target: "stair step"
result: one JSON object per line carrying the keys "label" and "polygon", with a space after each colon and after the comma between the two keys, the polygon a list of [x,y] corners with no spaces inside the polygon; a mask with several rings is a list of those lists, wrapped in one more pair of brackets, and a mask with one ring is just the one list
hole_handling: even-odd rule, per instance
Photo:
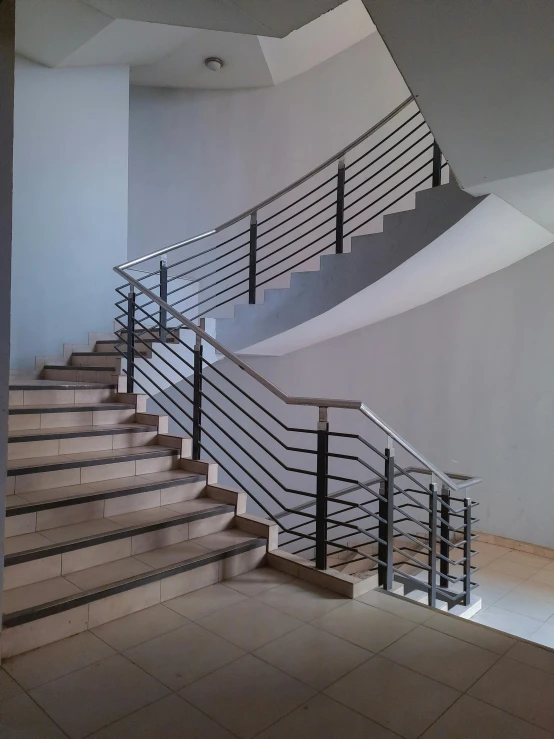
{"label": "stair step", "polygon": [[9,406],[19,406],[52,404],[57,405],[64,404],[95,403],[106,402],[112,400],[117,388],[115,383],[78,382],[66,379],[65,381],[44,379],[21,382],[10,382],[9,389]]}
{"label": "stair step", "polygon": [[66,372],[79,371],[84,371],[88,370],[108,373],[116,371],[116,366],[83,365],[44,365],[43,370],[57,370]]}
{"label": "stair step", "polygon": [[57,439],[61,439],[81,437],[124,434],[129,433],[138,433],[152,431],[158,431],[156,426],[134,423],[129,424],[116,424],[105,426],[98,425],[65,428],[42,428],[38,429],[14,431],[10,432],[8,438],[8,442],[18,443]]}
{"label": "stair step", "polygon": [[74,412],[72,413],[95,411],[126,410],[134,410],[135,406],[132,403],[102,402],[96,403],[50,404],[22,405],[10,406],[9,411],[9,415],[33,414],[37,415],[42,414],[50,414]]}
{"label": "stair step", "polygon": [[[5,591],[2,643],[3,656],[8,657],[82,631],[210,584],[233,577],[263,564],[266,554],[267,539],[252,536],[236,529],[230,529],[133,556],[120,559],[62,576]],[[40,628],[31,625],[41,619]]]}
{"label": "stair step", "polygon": [[53,430],[87,426],[98,426],[116,424],[129,424],[135,421],[137,407],[132,403],[100,402],[95,403],[38,404],[12,405],[9,409],[9,420],[8,424],[9,432],[30,432],[49,428]]}
{"label": "stair step", "polygon": [[72,381],[94,382],[97,383],[108,382],[115,385],[119,374],[119,368],[115,366],[81,365],[50,365],[44,365],[42,372],[45,379],[58,380],[62,380],[66,379]]}
{"label": "stair step", "polygon": [[[42,490],[58,486],[60,487],[115,478],[160,471],[173,468],[178,464],[180,453],[179,449],[158,445],[141,447],[132,447],[114,450],[108,450],[14,460],[8,460],[8,493],[22,494],[36,490]],[[10,490],[10,483],[13,477],[15,481]],[[90,468],[98,468],[94,472]]]}

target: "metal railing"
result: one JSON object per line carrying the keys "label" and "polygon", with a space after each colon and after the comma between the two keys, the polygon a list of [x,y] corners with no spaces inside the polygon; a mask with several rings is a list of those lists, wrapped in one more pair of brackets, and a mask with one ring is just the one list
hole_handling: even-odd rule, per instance
{"label": "metal railing", "polygon": [[[330,195],[333,215],[324,220],[330,225],[331,245],[339,254],[358,225],[346,226],[358,215],[367,223],[428,180],[439,185],[443,160],[434,141],[421,141],[430,135],[411,97],[362,137],[302,179],[250,211],[209,232],[115,268],[127,284],[118,288],[119,353],[124,357],[129,392],[146,392],[175,427],[192,438],[192,458],[214,460],[232,482],[246,491],[254,506],[279,525],[281,546],[314,560],[320,570],[360,560],[369,572],[376,571],[381,586],[390,589],[396,577],[427,592],[431,606],[439,599],[468,604],[474,584],[472,580],[471,549],[474,504],[465,492],[479,479],[444,473],[362,402],[327,398],[290,397],[206,332],[204,315],[220,306],[220,296],[205,292],[215,286],[208,279],[244,258],[240,281],[251,301],[256,299],[256,290],[264,284],[263,249],[270,245],[259,240],[275,228],[266,224],[285,215],[278,223],[284,230],[272,239],[279,251],[298,241],[297,234],[316,215],[303,216]],[[239,230],[221,243],[168,264],[167,255],[237,225]],[[301,246],[284,258],[297,264],[312,257],[316,225]],[[248,234],[248,241],[225,252],[234,258],[222,266],[217,251]],[[137,265],[161,257],[159,269],[139,275],[133,272]],[[369,139],[370,147],[347,165],[343,157]],[[259,213],[292,194],[292,202],[281,203],[268,215]],[[347,184],[374,167],[370,175],[349,188]],[[415,134],[417,139],[399,153],[396,148]],[[338,170],[328,179],[325,170],[338,161]],[[378,208],[372,193],[383,187]],[[170,270],[186,265],[185,271],[174,275]],[[291,216],[289,210],[299,204],[302,208]],[[229,273],[215,282],[233,278]],[[247,217],[247,230],[239,224]],[[348,210],[358,206],[355,217]],[[210,346],[210,360],[203,351]],[[304,202],[315,193],[316,201]],[[320,193],[332,181],[333,187]]]}

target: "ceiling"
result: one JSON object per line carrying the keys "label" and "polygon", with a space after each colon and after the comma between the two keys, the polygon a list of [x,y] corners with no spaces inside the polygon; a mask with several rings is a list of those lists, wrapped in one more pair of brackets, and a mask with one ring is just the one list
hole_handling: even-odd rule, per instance
{"label": "ceiling", "polygon": [[[368,36],[376,29],[360,0],[180,0],[25,0],[16,0],[16,52],[48,67],[74,67],[108,65],[130,65],[132,84],[165,87],[212,89],[264,87],[280,83],[315,66]],[[225,63],[221,71],[213,72],[205,67],[204,60],[210,56],[220,57]]]}

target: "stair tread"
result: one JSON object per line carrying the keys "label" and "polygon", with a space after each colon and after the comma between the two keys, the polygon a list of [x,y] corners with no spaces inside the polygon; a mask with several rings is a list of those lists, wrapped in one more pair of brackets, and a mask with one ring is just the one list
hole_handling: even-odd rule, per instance
{"label": "stair tread", "polygon": [[42,379],[15,381],[10,380],[9,390],[65,390],[88,389],[111,389],[115,386],[110,383],[83,382],[73,381],[50,380]]}
{"label": "stair tread", "polygon": [[53,365],[49,364],[43,366],[43,370],[60,370],[73,371],[77,370],[90,371],[115,372],[118,370],[115,366],[89,365]]}
{"label": "stair tread", "polygon": [[75,426],[52,428],[29,429],[9,431],[8,442],[26,442],[60,438],[70,438],[88,436],[93,436],[128,433],[139,433],[157,431],[157,427],[153,425],[133,423],[126,424],[100,425]]}
{"label": "stair tread", "polygon": [[54,455],[45,457],[27,458],[8,461],[8,475],[17,474],[17,470],[25,470],[31,468],[38,468],[34,471],[46,471],[58,468],[63,469],[69,465],[82,466],[123,461],[129,461],[136,458],[174,455],[178,455],[178,449],[161,445],[130,447],[114,450],[84,452],[62,455]]}
{"label": "stair tread", "polygon": [[[129,557],[112,561],[63,576],[4,591],[3,605],[4,620],[19,612],[55,603],[61,599],[70,598],[65,607],[74,607],[82,602],[89,602],[103,597],[102,591],[112,587],[124,589],[140,586],[143,581],[149,582],[173,574],[174,569],[198,559],[205,558],[209,561],[214,561],[213,557],[220,558],[238,548],[240,552],[244,546],[263,546],[266,540],[235,529],[230,529],[219,534],[217,541],[212,534]],[[40,608],[36,614],[28,613],[22,614],[17,623],[33,620],[41,617]],[[7,622],[6,626],[16,625],[16,619],[13,623]],[[154,551],[159,554],[148,558]],[[125,587],[124,582],[134,580]],[[79,600],[79,596],[84,596],[84,600]],[[215,547],[216,542],[222,546]],[[113,590],[105,595],[113,594]]]}
{"label": "stair tread", "polygon": [[96,411],[113,410],[124,410],[135,409],[135,405],[131,403],[108,402],[68,404],[56,404],[14,405],[9,407],[9,415],[51,413]]}
{"label": "stair tread", "polygon": [[5,540],[4,552],[7,558],[6,565],[10,566],[9,557],[15,555],[24,555],[33,552],[39,556],[42,551],[46,557],[53,546],[62,545],[79,548],[78,544],[93,541],[102,544],[102,539],[116,532],[137,535],[146,527],[174,520],[184,521],[184,517],[199,518],[205,513],[228,512],[234,507],[205,496],[178,504],[160,506],[127,513],[44,529],[40,531],[9,537]]}

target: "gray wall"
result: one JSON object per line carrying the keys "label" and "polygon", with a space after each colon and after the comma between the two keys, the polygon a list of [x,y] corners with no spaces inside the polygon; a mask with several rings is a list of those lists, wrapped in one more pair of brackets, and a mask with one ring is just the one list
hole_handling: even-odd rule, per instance
{"label": "gray wall", "polygon": [[111,331],[114,312],[114,288],[118,282],[111,268],[126,259],[127,241],[128,145],[128,67],[110,67],[53,70],[19,58],[16,64],[15,103],[13,238],[12,366],[21,370],[33,367],[35,356],[61,356],[63,343],[86,343],[87,331]]}
{"label": "gray wall", "polygon": [[366,328],[281,358],[247,358],[255,368],[290,394],[362,399],[428,458],[446,470],[470,473],[484,478],[484,483],[474,490],[474,498],[480,501],[479,515],[483,531],[554,548],[554,507],[551,488],[554,403],[554,294],[551,287],[554,270],[554,246],[546,248],[508,268],[425,305]]}
{"label": "gray wall", "polygon": [[3,552],[6,491],[6,476],[9,372],[11,264],[12,238],[12,188],[13,110],[14,62],[14,46],[15,30],[14,3],[4,2],[0,4],[0,98],[2,102],[0,109],[0,614],[1,608],[3,577]]}
{"label": "gray wall", "polygon": [[552,144],[552,113],[554,102],[552,55],[552,39],[554,31],[554,3],[550,0],[402,0],[364,0],[365,5],[400,69],[459,179],[464,187],[548,169],[554,167],[554,148]]}
{"label": "gray wall", "polygon": [[378,34],[374,34],[324,63],[275,87],[236,91],[198,92],[131,87],[130,106],[129,225],[129,257],[139,256],[210,228],[246,210],[301,176],[364,132],[407,97],[406,86]]}

